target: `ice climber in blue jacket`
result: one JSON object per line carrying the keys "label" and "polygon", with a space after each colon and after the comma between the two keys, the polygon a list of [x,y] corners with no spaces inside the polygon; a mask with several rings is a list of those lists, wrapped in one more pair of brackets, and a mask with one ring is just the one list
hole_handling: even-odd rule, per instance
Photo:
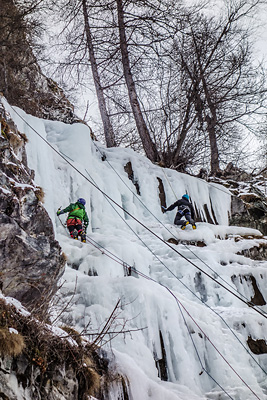
{"label": "ice climber in blue jacket", "polygon": [[[178,209],[174,222],[175,225],[179,225],[184,230],[188,224],[191,224],[193,229],[196,229],[196,227],[194,219],[195,216],[193,207],[189,200],[189,196],[188,194],[184,194],[181,199],[180,199],[171,205],[167,208],[162,206],[163,211],[165,212],[173,210],[176,206]],[[185,220],[181,218],[185,217]]]}

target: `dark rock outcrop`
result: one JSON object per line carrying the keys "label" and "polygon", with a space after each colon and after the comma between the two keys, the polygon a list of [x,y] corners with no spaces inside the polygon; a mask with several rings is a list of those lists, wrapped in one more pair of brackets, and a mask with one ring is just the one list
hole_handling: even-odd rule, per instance
{"label": "dark rock outcrop", "polygon": [[32,50],[31,36],[36,28],[36,23],[31,22],[25,16],[27,6],[23,7],[23,5],[17,6],[13,0],[1,0],[0,34],[0,92],[2,92],[10,104],[19,107],[28,113],[41,118],[55,120],[59,120],[68,123],[78,122],[78,118],[74,114],[74,108],[62,90],[52,79],[48,78],[43,74],[35,56]]}
{"label": "dark rock outcrop", "polygon": [[266,354],[267,352],[267,344],[265,340],[263,339],[259,339],[255,340],[250,337],[252,336],[249,336],[247,342],[250,349],[254,354],[258,355],[262,354]]}
{"label": "dark rock outcrop", "polygon": [[[11,304],[7,304],[4,299],[0,299],[0,333],[6,331],[1,337],[3,343],[0,347],[0,399],[14,400],[20,398],[50,400],[68,400],[89,399],[91,395],[100,390],[100,375],[107,373],[108,364],[104,352],[91,346],[89,342],[82,339],[78,332],[61,329],[54,330],[51,325],[41,323],[29,314],[25,314],[25,311],[19,310]],[[24,343],[17,347],[16,355],[11,351],[10,342],[19,343],[17,338],[23,337]]]}
{"label": "dark rock outcrop", "polygon": [[230,225],[248,227],[261,231],[263,235],[267,235],[267,203],[265,183],[265,177],[260,175],[255,176],[233,166],[233,164],[229,163],[225,170],[220,175],[220,177],[210,178],[209,181],[215,182],[223,185],[229,189],[232,193],[231,204],[231,214],[229,222]]}
{"label": "dark rock outcrop", "polygon": [[246,291],[251,293],[250,295],[251,297],[250,302],[251,300],[251,304],[256,305],[263,306],[261,305],[266,305],[266,302],[263,296],[263,295],[259,289],[256,279],[252,274],[248,275],[237,275],[239,276],[234,275],[230,278],[235,285],[238,290],[240,290],[242,285],[246,286],[247,290]]}
{"label": "dark rock outcrop", "polygon": [[[166,198],[164,187],[163,183],[161,178],[157,177],[158,182],[158,186],[159,194],[160,204],[161,206],[166,208],[167,207]],[[164,212],[163,208],[162,207],[162,212]]]}
{"label": "dark rock outcrop", "polygon": [[132,163],[129,161],[124,167],[125,172],[128,174],[128,178],[131,180],[134,185],[136,189],[137,194],[140,195],[141,195],[140,191],[140,187],[138,182],[134,175],[134,172],[132,167]]}
{"label": "dark rock outcrop", "polygon": [[239,254],[244,255],[244,256],[249,258],[255,260],[265,261],[267,258],[267,243],[264,241],[260,243],[259,244],[258,246],[254,246],[248,249],[245,249],[236,254]]}
{"label": "dark rock outcrop", "polygon": [[34,184],[33,180],[34,172],[27,167],[25,148],[25,136],[18,132],[12,122],[8,119],[2,106],[0,104],[1,131],[0,142],[0,257],[1,261],[0,270],[0,288],[4,294],[20,300],[25,306],[35,310],[40,307],[44,310],[51,296],[55,293],[59,276],[63,273],[65,258],[58,243],[55,239],[51,220],[41,202],[43,195],[42,189]]}

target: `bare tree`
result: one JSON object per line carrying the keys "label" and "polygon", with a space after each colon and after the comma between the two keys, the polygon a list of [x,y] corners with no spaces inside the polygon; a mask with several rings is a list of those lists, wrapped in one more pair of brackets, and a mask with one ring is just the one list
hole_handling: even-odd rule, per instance
{"label": "bare tree", "polygon": [[152,140],[148,130],[147,126],[143,117],[137,94],[135,84],[131,70],[128,49],[125,27],[124,16],[124,12],[122,0],[116,0],[117,5],[118,19],[118,25],[120,41],[120,48],[121,52],[124,75],[128,91],[131,106],[135,120],[138,132],[141,139],[146,156],[152,161],[159,161],[158,152],[155,144]]}
{"label": "bare tree", "polygon": [[[122,55],[123,71],[127,84],[132,110],[137,98],[139,108],[137,114],[141,116],[152,140],[156,146],[158,158],[167,166],[176,166],[181,170],[185,170],[185,166],[192,158],[196,152],[190,150],[196,148],[196,139],[189,148],[186,138],[187,133],[196,123],[196,117],[192,111],[194,107],[192,98],[185,91],[183,97],[180,90],[184,90],[186,85],[181,89],[182,79],[179,75],[178,65],[171,61],[171,56],[173,39],[179,30],[180,19],[182,18],[180,5],[176,2],[164,1],[150,3],[148,0],[143,0],[136,3],[130,1],[124,2],[124,9],[119,9],[117,0],[118,17],[122,16],[118,26],[120,33],[120,46]],[[115,94],[117,89],[116,85],[113,90],[112,100],[116,99],[117,112],[121,114],[129,113],[129,110],[124,110],[122,103]],[[199,134],[191,135],[190,140],[197,138]],[[179,151],[175,148],[177,136]],[[151,147],[151,140],[147,146]]]}
{"label": "bare tree", "polygon": [[101,86],[99,73],[98,71],[98,67],[95,55],[93,42],[89,20],[87,5],[87,0],[82,0],[83,13],[84,19],[84,27],[86,35],[86,43],[89,55],[90,63],[96,91],[99,107],[101,117],[104,129],[104,133],[106,141],[107,147],[115,147],[116,145],[115,137],[112,126],[107,109],[104,93],[103,87]]}
{"label": "bare tree", "polygon": [[68,24],[73,24],[73,28],[68,32],[71,54],[66,63],[67,68],[77,67],[79,77],[88,76],[88,64],[85,55],[89,54],[91,68],[102,117],[106,122],[106,142],[113,146],[115,142],[144,151],[148,158],[155,162],[161,160],[166,166],[185,171],[191,165],[207,166],[209,161],[212,176],[220,170],[220,163],[234,156],[235,147],[240,139],[243,130],[251,129],[250,119],[263,111],[266,98],[265,72],[253,63],[249,32],[244,23],[246,19],[258,5],[258,0],[232,2],[228,0],[229,9],[220,16],[210,17],[201,12],[201,8],[185,8],[171,0],[140,0],[136,2],[132,0],[101,0],[97,2],[90,0],[67,1],[69,7],[65,8],[68,18]]}
{"label": "bare tree", "polygon": [[[266,101],[266,84],[264,71],[254,65],[250,45],[250,31],[245,26],[245,20],[259,3],[258,0],[250,3],[240,0],[234,7],[230,7],[226,18],[218,20],[214,18],[209,19],[201,15],[194,19],[189,16],[186,31],[188,47],[186,51],[182,50],[180,54],[181,64],[194,89],[192,93],[195,110],[202,128],[208,132],[210,147],[210,172],[212,176],[219,172],[220,145],[222,141],[227,142],[229,137],[232,143],[235,139],[234,134],[238,132],[238,123],[244,130],[245,120],[253,115],[263,112]],[[247,128],[249,123],[245,123]],[[242,20],[244,25],[241,26]]]}
{"label": "bare tree", "polygon": [[[52,56],[54,56],[55,49],[62,51],[62,56],[51,62],[52,66],[52,74],[56,75],[63,83],[67,82],[62,78],[65,74],[68,80],[68,87],[80,85],[80,87],[86,86],[88,82],[93,83],[98,103],[102,125],[101,128],[107,147],[116,147],[116,141],[111,117],[105,94],[105,88],[102,82],[104,79],[100,66],[103,60],[100,56],[102,52],[101,46],[104,46],[105,37],[101,38],[99,33],[103,34],[103,27],[100,26],[102,17],[101,12],[97,11],[97,17],[93,14],[94,9],[89,0],[61,0],[57,1],[51,0],[47,0],[48,6],[61,30],[54,43]],[[102,11],[102,5],[99,5],[100,11]],[[53,68],[56,64],[56,72]],[[98,24],[94,24],[96,20]],[[93,18],[93,23],[90,23]]]}

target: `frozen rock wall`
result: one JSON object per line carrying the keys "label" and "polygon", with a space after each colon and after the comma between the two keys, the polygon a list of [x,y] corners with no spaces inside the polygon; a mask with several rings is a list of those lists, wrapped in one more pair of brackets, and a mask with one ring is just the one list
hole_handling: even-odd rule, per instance
{"label": "frozen rock wall", "polygon": [[0,281],[1,289],[5,295],[11,296],[21,301],[24,305],[35,309],[39,307],[45,308],[46,304],[57,288],[57,280],[64,270],[65,259],[60,247],[54,236],[53,226],[47,212],[42,204],[43,193],[41,188],[36,186],[33,180],[34,172],[27,167],[25,148],[25,136],[19,133],[1,107],[0,111],[1,125],[0,148],[0,255],[1,262]]}

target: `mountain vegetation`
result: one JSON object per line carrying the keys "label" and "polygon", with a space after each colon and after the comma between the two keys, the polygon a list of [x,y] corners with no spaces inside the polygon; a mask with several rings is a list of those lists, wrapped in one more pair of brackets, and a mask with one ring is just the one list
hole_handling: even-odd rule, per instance
{"label": "mountain vegetation", "polygon": [[[1,12],[1,62],[0,89],[11,103],[20,106],[37,116],[39,103],[44,117],[56,119],[59,107],[68,111],[64,119],[72,123],[75,119],[74,111],[63,92],[51,78],[46,78],[37,63],[41,63],[44,69],[69,88],[79,85],[95,91],[102,123],[94,135],[104,139],[107,147],[126,146],[142,152],[152,161],[179,171],[195,173],[201,168],[205,168],[211,176],[219,175],[229,162],[252,169],[246,160],[249,150],[245,143],[250,143],[255,136],[263,138],[266,114],[266,73],[263,62],[257,61],[254,51],[255,32],[250,21],[255,20],[263,5],[260,0],[233,2],[229,0],[214,13],[208,12],[208,3],[200,2],[194,6],[171,0],[160,0],[155,3],[148,0],[122,2],[118,0],[96,2],[89,0],[77,1],[30,0],[24,1],[4,0]],[[49,43],[43,39],[50,36]],[[263,168],[262,163],[255,168]]]}
{"label": "mountain vegetation", "polygon": [[84,86],[93,80],[95,88],[107,146],[124,145],[142,151],[152,161],[180,171],[194,171],[202,166],[208,169],[210,175],[216,175],[229,161],[243,163],[245,158],[239,146],[250,135],[259,134],[266,115],[266,72],[262,63],[256,61],[253,49],[255,37],[249,21],[260,12],[261,2],[257,0],[249,1],[227,1],[218,13],[207,13],[207,4],[199,2],[198,6],[188,6],[182,2],[167,0],[152,2],[147,0],[122,2],[118,0],[96,2],[88,0],[71,2],[62,0],[56,4],[54,14],[63,20],[61,42],[55,42],[55,50],[60,43],[64,57],[60,57],[57,70],[59,75],[66,74]]}

